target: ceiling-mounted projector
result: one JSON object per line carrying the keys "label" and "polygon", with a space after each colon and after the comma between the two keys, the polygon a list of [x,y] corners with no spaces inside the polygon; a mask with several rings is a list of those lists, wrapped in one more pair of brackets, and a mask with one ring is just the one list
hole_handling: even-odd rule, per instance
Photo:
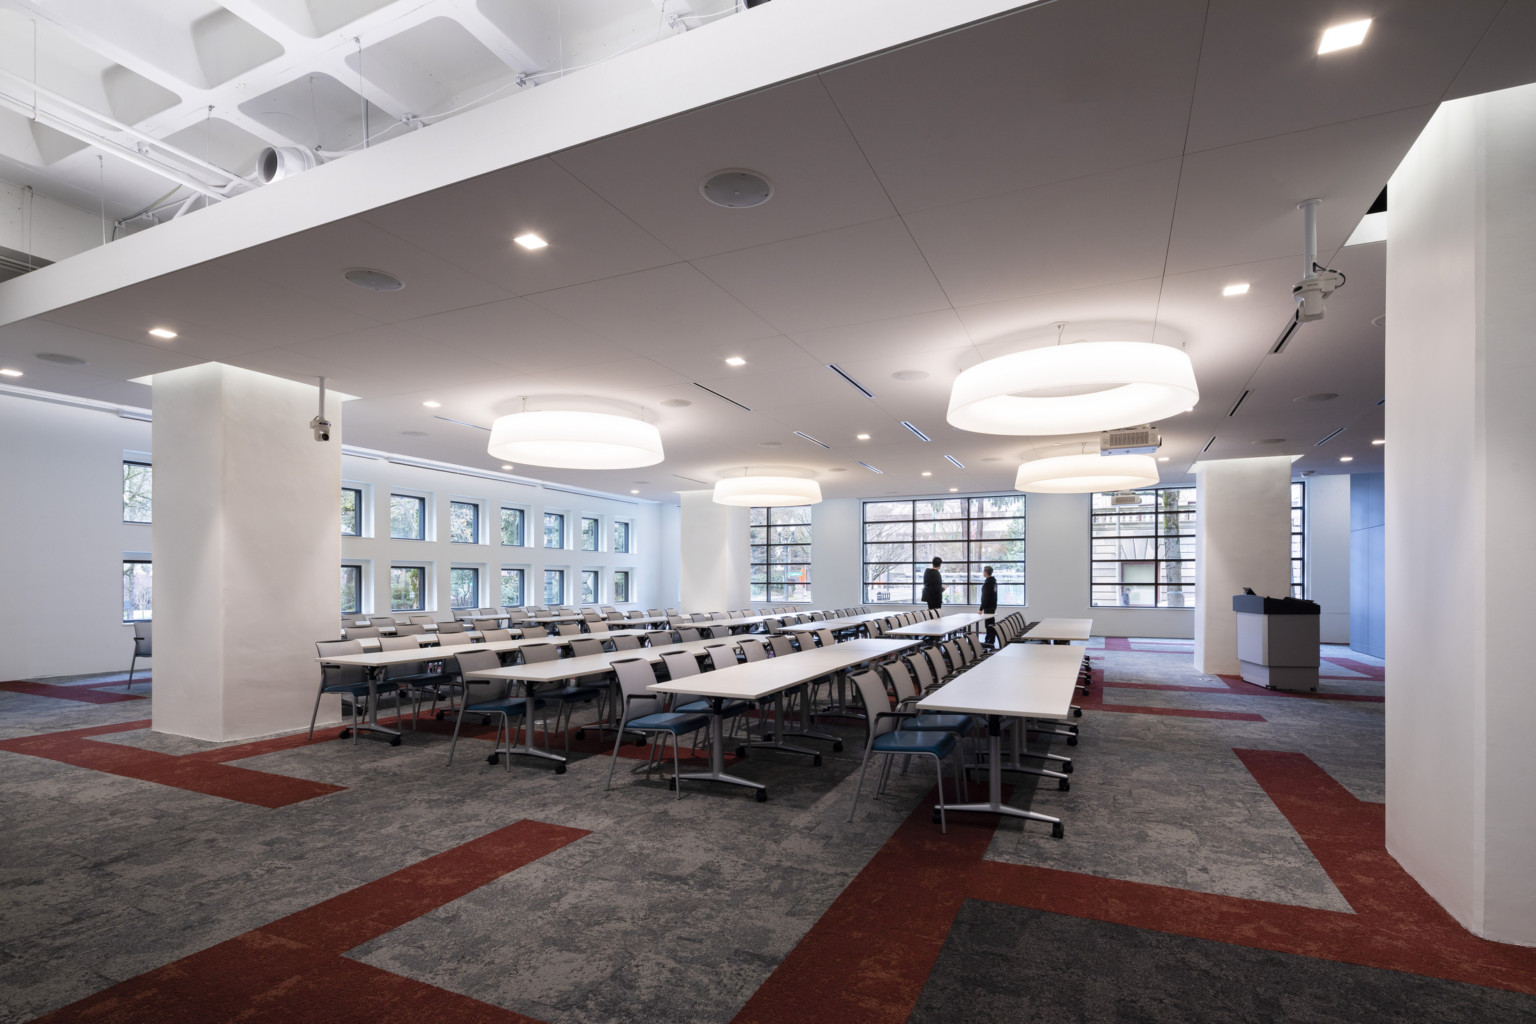
{"label": "ceiling-mounted projector", "polygon": [[1161,445],[1161,436],[1149,425],[1145,425],[1101,432],[1099,447],[1101,455],[1154,454]]}

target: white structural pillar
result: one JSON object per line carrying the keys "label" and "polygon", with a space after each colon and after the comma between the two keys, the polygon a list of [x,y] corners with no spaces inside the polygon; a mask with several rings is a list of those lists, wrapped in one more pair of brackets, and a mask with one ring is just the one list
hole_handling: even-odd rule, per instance
{"label": "white structural pillar", "polygon": [[686,612],[735,610],[748,607],[750,596],[749,512],[747,508],[715,504],[710,490],[680,492],[681,539],[679,576],[681,609]]}
{"label": "white structural pillar", "polygon": [[1197,597],[1194,632],[1194,658],[1196,669],[1204,673],[1239,674],[1236,632],[1237,619],[1230,600],[1247,586],[1260,595],[1280,597],[1290,594],[1290,500],[1291,460],[1288,456],[1197,462],[1197,529],[1196,533]]}
{"label": "white structural pillar", "polygon": [[156,374],[154,385],[154,729],[219,742],[299,728],[308,724],[319,677],[313,642],[338,633],[340,402],[327,401],[333,440],[317,443],[307,425],[317,408],[317,388],[221,364],[212,363]]}
{"label": "white structural pillar", "polygon": [[1536,945],[1536,744],[1530,740],[1536,709],[1530,654],[1530,608],[1536,549],[1528,518],[1536,502],[1536,463],[1530,451],[1536,416],[1536,189],[1536,85],[1442,104],[1389,183],[1390,217],[1387,246],[1385,533],[1386,645],[1391,674],[1386,706],[1386,833],[1388,850],[1463,926],[1490,939]]}

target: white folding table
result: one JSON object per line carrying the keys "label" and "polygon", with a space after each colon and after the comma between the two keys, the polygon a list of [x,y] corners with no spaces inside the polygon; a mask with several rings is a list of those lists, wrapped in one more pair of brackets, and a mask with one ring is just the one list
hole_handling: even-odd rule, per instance
{"label": "white folding table", "polygon": [[1041,620],[1020,638],[1026,641],[1039,641],[1062,644],[1080,641],[1086,642],[1090,639],[1093,621],[1091,618],[1046,618]]}

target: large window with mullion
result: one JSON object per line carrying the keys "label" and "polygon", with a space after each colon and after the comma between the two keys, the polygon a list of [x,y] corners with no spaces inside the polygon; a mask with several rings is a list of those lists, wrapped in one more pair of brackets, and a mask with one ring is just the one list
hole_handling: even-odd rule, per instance
{"label": "large window with mullion", "polygon": [[1304,482],[1293,482],[1291,486],[1291,597],[1304,598],[1306,594],[1305,563],[1305,498],[1306,486]]}
{"label": "large window with mullion", "polygon": [[391,494],[390,499],[390,538],[395,539],[406,539],[421,540],[425,538],[426,511],[426,500],[423,496],[404,494]]}
{"label": "large window with mullion", "polygon": [[506,546],[522,546],[526,545],[525,534],[525,510],[517,507],[502,507],[501,512],[501,545]]}
{"label": "large window with mullion", "polygon": [[921,596],[922,577],[934,557],[941,557],[945,604],[979,604],[985,566],[991,566],[997,581],[999,605],[1025,605],[1026,497],[1017,494],[978,497],[865,502],[863,508],[864,604],[915,604]]}
{"label": "large window with mullion", "polygon": [[1125,494],[1094,493],[1091,505],[1091,602],[1094,607],[1166,608],[1193,608],[1196,603],[1196,488],[1154,488],[1129,492],[1137,500],[1127,501]]}
{"label": "large window with mullion", "polygon": [[750,595],[753,602],[810,602],[811,596],[812,506],[785,506],[781,507],[753,507],[750,511]]}

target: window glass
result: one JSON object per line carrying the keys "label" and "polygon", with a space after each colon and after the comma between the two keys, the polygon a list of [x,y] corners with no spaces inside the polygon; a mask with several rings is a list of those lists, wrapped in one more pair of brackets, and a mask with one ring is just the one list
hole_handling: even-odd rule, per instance
{"label": "window glass", "polygon": [[565,584],[564,580],[565,574],[563,570],[545,570],[544,577],[544,604],[551,607],[563,604]]}
{"label": "window glass", "polygon": [[450,501],[450,542],[474,544],[479,542],[479,505],[470,502]]}
{"label": "window glass", "polygon": [[616,521],[614,525],[613,551],[617,553],[631,553],[631,523],[624,521]]}
{"label": "window glass", "polygon": [[563,514],[545,512],[544,517],[544,548],[564,548],[565,517]]}
{"label": "window glass", "polygon": [[589,605],[597,603],[599,599],[600,575],[599,570],[583,570],[581,574],[581,596],[580,603]]}
{"label": "window glass", "polygon": [[345,536],[361,536],[362,506],[362,493],[360,489],[352,488],[341,488],[341,533]]}
{"label": "window glass", "polygon": [[1291,596],[1303,599],[1306,595],[1305,562],[1305,500],[1306,486],[1304,482],[1293,482],[1291,486],[1291,518],[1292,522],[1291,545]]}
{"label": "window glass", "polygon": [[523,546],[525,542],[524,526],[525,514],[524,510],[519,508],[501,508],[501,544],[505,546]]}
{"label": "window glass", "polygon": [[455,610],[479,607],[479,569],[472,567],[455,567],[450,569],[450,607]]}
{"label": "window glass", "polygon": [[147,560],[134,560],[126,559],[122,561],[123,585],[123,621],[148,620],[152,618],[152,563]]}
{"label": "window glass", "polygon": [[501,573],[501,606],[506,607],[520,607],[525,604],[524,593],[524,570],[520,568],[502,568]]}
{"label": "window glass", "polygon": [[811,598],[811,506],[787,506],[783,507],[754,507],[749,512],[750,596],[754,602],[809,602]]}
{"label": "window glass", "polygon": [[979,605],[985,566],[991,566],[998,585],[999,605],[1025,604],[1026,496],[1021,494],[947,499],[864,502],[863,525],[864,603],[916,603],[920,596],[923,574],[935,556],[942,559],[943,598],[944,604]]}
{"label": "window glass", "polygon": [[152,465],[145,463],[124,460],[123,465],[123,521],[137,523],[150,523],[152,519]]}
{"label": "window glass", "polygon": [[394,539],[424,539],[425,511],[425,499],[418,496],[392,494],[390,500],[390,536]]}
{"label": "window glass", "polygon": [[361,586],[362,570],[360,565],[341,565],[340,570],[340,612],[345,613],[361,613]]}
{"label": "window glass", "polygon": [[425,568],[421,566],[392,566],[390,571],[391,575],[391,611],[417,611],[424,610]]}
{"label": "window glass", "polygon": [[582,544],[582,551],[599,551],[600,521],[596,518],[582,517],[581,522]]}
{"label": "window glass", "polygon": [[618,603],[626,603],[632,600],[630,593],[630,572],[626,570],[618,570],[613,573],[613,602]]}
{"label": "window glass", "polygon": [[1091,503],[1090,576],[1091,602],[1094,607],[1194,607],[1196,602],[1195,534],[1196,530],[1196,489],[1190,488],[1153,488],[1135,491],[1136,503],[1113,504],[1111,493],[1094,493]]}

